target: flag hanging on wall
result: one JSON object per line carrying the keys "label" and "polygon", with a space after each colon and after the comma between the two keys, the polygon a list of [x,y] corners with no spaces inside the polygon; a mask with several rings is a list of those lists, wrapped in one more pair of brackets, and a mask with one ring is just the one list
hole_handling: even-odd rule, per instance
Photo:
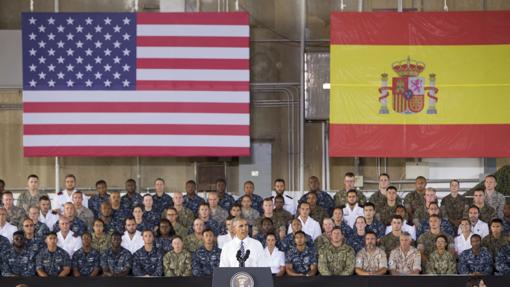
{"label": "flag hanging on wall", "polygon": [[331,68],[330,157],[510,157],[510,48],[510,11],[493,12],[401,13],[333,13],[331,17]]}
{"label": "flag hanging on wall", "polygon": [[22,13],[23,66],[23,140],[25,156],[245,156],[250,155],[249,34],[249,15],[245,13]]}

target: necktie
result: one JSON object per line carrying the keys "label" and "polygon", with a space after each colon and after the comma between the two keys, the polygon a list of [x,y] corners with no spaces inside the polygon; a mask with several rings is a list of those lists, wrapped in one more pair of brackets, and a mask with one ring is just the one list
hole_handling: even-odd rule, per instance
{"label": "necktie", "polygon": [[245,254],[245,250],[244,243],[245,242],[241,241],[240,248],[239,250],[241,251],[241,256],[245,257],[244,256]]}

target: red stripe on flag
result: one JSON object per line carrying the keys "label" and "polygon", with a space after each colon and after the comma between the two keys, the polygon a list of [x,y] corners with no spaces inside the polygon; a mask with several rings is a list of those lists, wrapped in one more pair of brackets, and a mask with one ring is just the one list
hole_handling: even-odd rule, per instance
{"label": "red stripe on flag", "polygon": [[422,157],[510,157],[510,125],[499,124],[487,125],[386,125],[352,124],[330,124],[330,157],[352,157],[356,156],[363,157],[414,157],[418,154]]}
{"label": "red stripe on flag", "polygon": [[230,69],[249,70],[249,60],[227,59],[137,59],[137,68],[140,69]]}
{"label": "red stripe on flag", "polygon": [[250,134],[250,127],[247,125],[181,125],[149,124],[145,125],[139,124],[127,124],[123,125],[109,124],[70,124],[52,125],[46,124],[44,125],[24,125],[24,135],[70,135],[74,134],[89,135],[93,134],[100,135],[108,134],[117,135],[131,135],[135,134],[146,135],[212,135],[245,136]]}
{"label": "red stripe on flag", "polygon": [[137,90],[175,90],[216,91],[249,91],[249,82],[231,82],[225,81],[221,82],[211,81],[137,81]]}
{"label": "red stripe on flag", "polygon": [[499,44],[510,44],[510,11],[489,11],[477,12],[471,11],[469,12],[422,12],[416,13],[380,12],[376,13],[372,12],[361,13],[351,12],[336,12],[331,14],[331,44],[336,45],[444,45],[476,45]]}
{"label": "red stripe on flag", "polygon": [[245,12],[235,12],[221,13],[211,12],[189,13],[137,13],[137,24],[174,24],[183,25],[187,24],[198,25],[249,25],[249,14]]}
{"label": "red stripe on flag", "polygon": [[206,156],[230,156],[234,155],[239,156],[250,156],[250,148],[238,147],[240,148],[222,147],[137,147],[126,147],[122,146],[116,147],[102,147],[74,146],[72,147],[24,147],[24,157],[31,157],[64,156],[83,156],[98,157],[121,156],[145,156],[149,157],[156,156],[176,156],[183,157]]}
{"label": "red stripe on flag", "polygon": [[174,102],[170,103],[154,102],[139,102],[135,103],[115,102],[66,102],[36,103],[30,102],[24,104],[24,112],[27,113],[249,113],[249,103],[186,103]]}
{"label": "red stripe on flag", "polygon": [[245,47],[245,48],[249,47],[249,37],[189,37],[167,36],[140,36],[136,38],[137,46],[165,47]]}

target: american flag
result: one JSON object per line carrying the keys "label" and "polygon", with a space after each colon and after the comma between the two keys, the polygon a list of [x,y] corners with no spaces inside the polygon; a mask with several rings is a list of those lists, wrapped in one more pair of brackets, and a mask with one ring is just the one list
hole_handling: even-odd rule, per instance
{"label": "american flag", "polygon": [[24,156],[245,156],[250,154],[249,35],[249,17],[247,13],[23,13],[22,20],[23,61],[23,98]]}

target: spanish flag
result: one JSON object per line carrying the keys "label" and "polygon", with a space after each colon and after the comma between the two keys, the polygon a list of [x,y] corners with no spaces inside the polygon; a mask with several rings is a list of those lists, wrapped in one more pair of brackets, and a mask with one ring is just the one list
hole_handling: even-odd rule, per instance
{"label": "spanish flag", "polygon": [[330,157],[510,157],[510,11],[489,12],[375,13],[352,13],[336,12],[331,14],[331,68],[330,133]]}

